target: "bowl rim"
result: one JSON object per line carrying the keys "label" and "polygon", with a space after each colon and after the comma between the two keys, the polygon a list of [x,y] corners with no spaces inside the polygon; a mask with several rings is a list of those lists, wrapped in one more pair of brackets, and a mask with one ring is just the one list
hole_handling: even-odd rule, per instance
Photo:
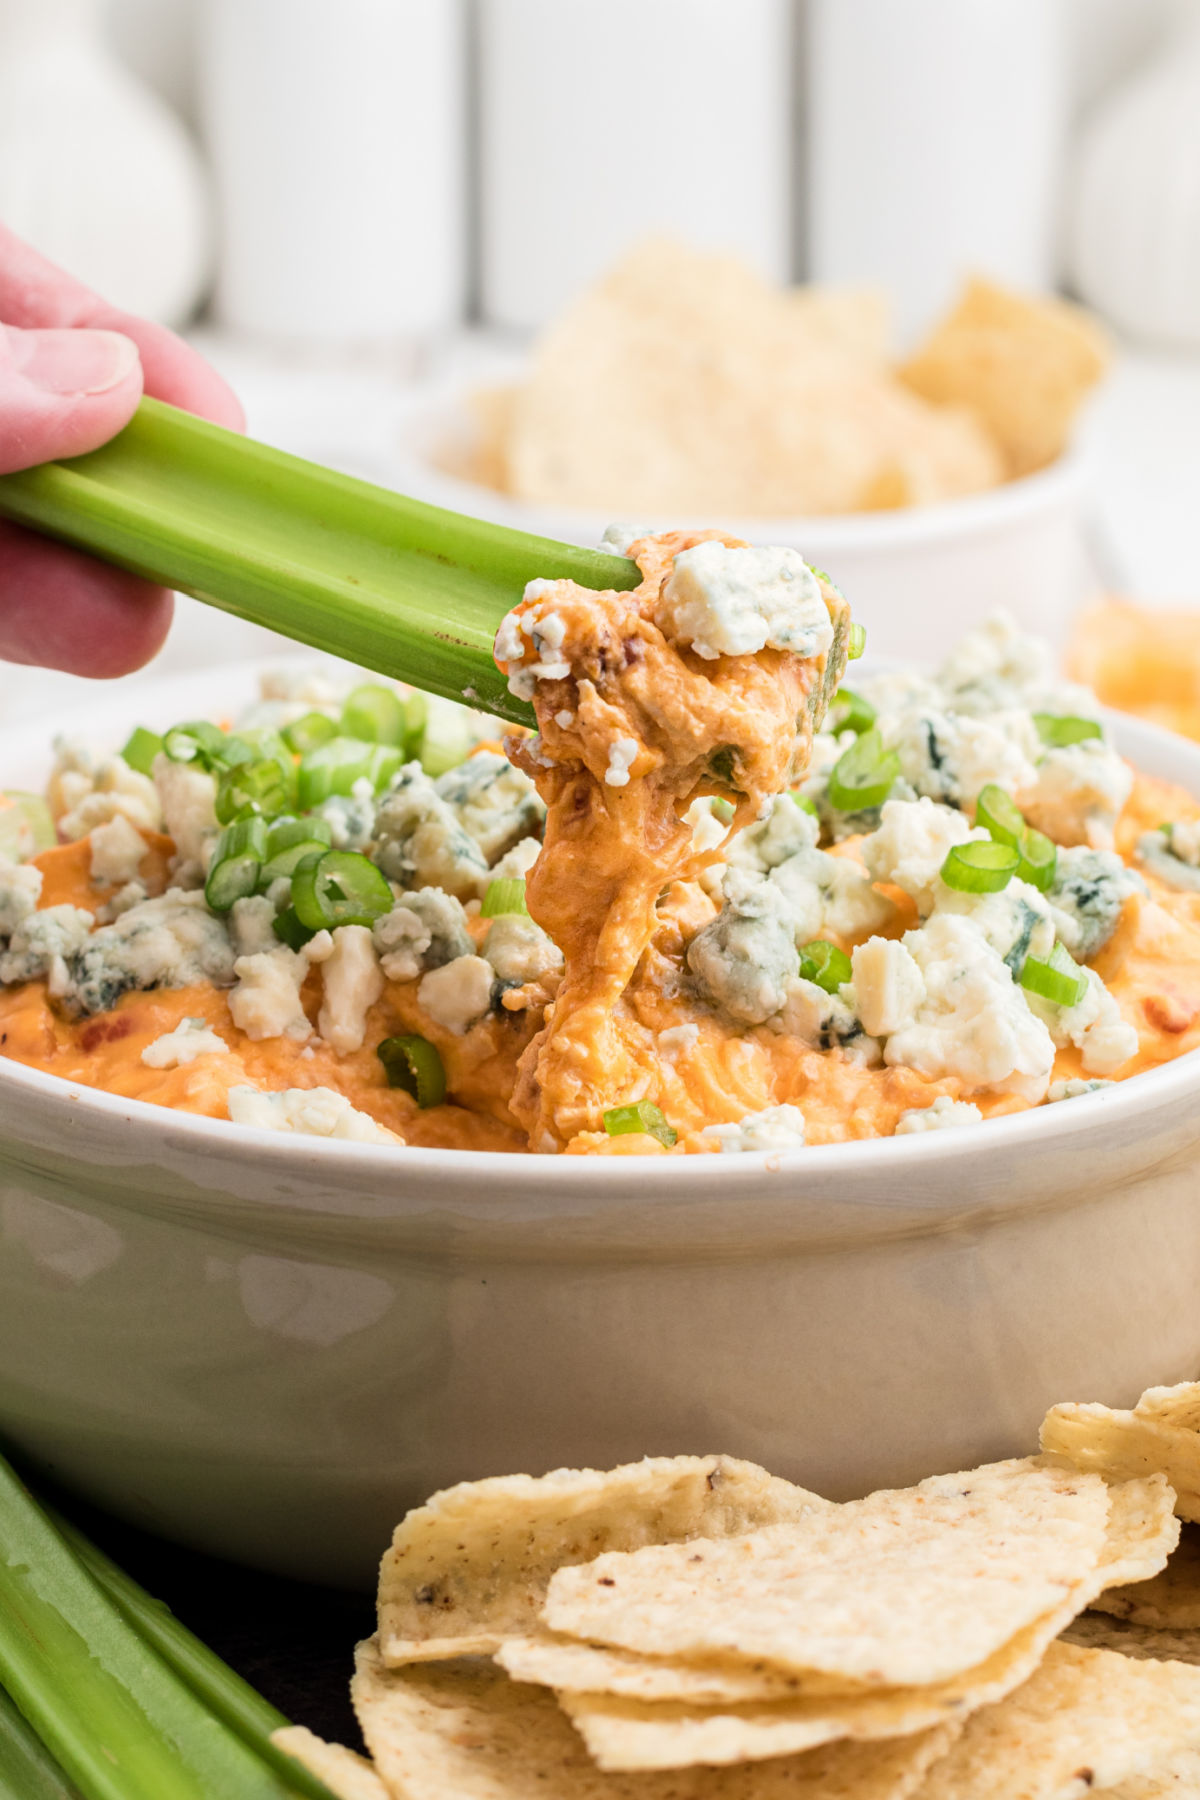
{"label": "bowl rim", "polygon": [[[655,529],[704,529],[713,525],[752,542],[803,540],[804,547],[820,554],[893,551],[899,548],[953,543],[965,537],[984,536],[1078,502],[1090,480],[1095,454],[1077,437],[1054,462],[1039,470],[977,493],[920,506],[826,515],[676,515]],[[433,440],[469,425],[471,416],[466,402],[472,390],[488,384],[487,375],[446,379],[413,396],[403,410],[397,480],[415,498],[524,529],[594,546],[618,513],[521,499],[441,468],[433,459]]]}
{"label": "bowl rim", "polygon": [[[673,1157],[572,1156],[383,1145],[270,1131],[116,1095],[0,1056],[0,1105],[23,1096],[61,1107],[74,1119],[82,1115],[172,1141],[172,1147],[229,1160],[266,1160],[282,1174],[346,1167],[370,1179],[381,1173],[420,1177],[516,1178],[535,1194],[563,1186],[565,1165],[590,1189],[627,1188],[632,1174],[655,1168],[654,1185],[670,1195],[687,1182],[704,1187],[767,1172],[810,1176],[813,1186],[839,1174],[858,1177],[974,1156],[979,1141],[973,1129],[939,1130],[783,1150]],[[1200,1048],[1093,1093],[987,1120],[985,1142],[1000,1154],[1020,1151],[1027,1143],[1043,1148],[1089,1133],[1102,1122],[1119,1126],[1137,1112],[1159,1113],[1200,1088]],[[1139,743],[1152,761],[1183,762],[1173,778],[1200,795],[1200,745],[1139,718],[1100,709],[1121,748],[1136,763]],[[147,686],[133,703],[214,682],[249,684],[268,669],[322,666],[317,652],[288,656],[266,656],[163,677]],[[55,730],[41,717],[0,727],[0,758],[8,741],[35,738],[48,747]],[[111,694],[91,709],[102,717],[119,711],[128,718],[132,696]],[[88,732],[88,711],[72,722],[72,732]],[[10,1128],[9,1143],[21,1142]]]}

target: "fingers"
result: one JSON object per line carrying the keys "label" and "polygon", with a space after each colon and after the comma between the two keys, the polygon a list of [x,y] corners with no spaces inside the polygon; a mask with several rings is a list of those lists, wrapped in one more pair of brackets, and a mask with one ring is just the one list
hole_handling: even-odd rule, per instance
{"label": "fingers", "polygon": [[91,327],[124,334],[137,345],[142,361],[146,393],[233,429],[244,429],[244,415],[239,402],[222,378],[193,350],[165,328],[137,318],[109,305],[78,281],[56,267],[5,228],[0,225],[0,319],[20,327]]}
{"label": "fingers", "polygon": [[0,325],[0,474],[27,468],[49,460],[77,456],[103,445],[127,423],[142,394],[142,370],[136,345],[129,338],[108,330],[21,329]]}
{"label": "fingers", "polygon": [[103,678],[121,675],[143,666],[162,645],[170,625],[173,603],[171,594],[124,572],[92,560],[89,556],[0,521],[0,659]]}

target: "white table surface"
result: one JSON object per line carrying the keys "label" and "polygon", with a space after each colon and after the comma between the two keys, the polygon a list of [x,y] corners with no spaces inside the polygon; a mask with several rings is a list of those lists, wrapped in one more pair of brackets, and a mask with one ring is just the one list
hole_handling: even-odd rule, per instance
{"label": "white table surface", "polygon": [[[1097,569],[1104,584],[1152,604],[1200,607],[1200,360],[1130,351],[1124,353],[1083,423],[1082,435],[1094,462],[1091,516]],[[202,339],[202,347],[238,386],[255,436],[386,485],[395,479],[407,411],[426,383],[458,375],[487,378],[506,348],[476,335],[457,339],[428,355],[418,369],[362,361],[333,366],[302,362],[216,339]],[[182,598],[170,638],[148,673],[194,668],[291,647],[270,634]],[[65,710],[93,688],[84,679],[0,664],[0,722]],[[131,691],[131,723],[137,707],[134,692],[145,673],[123,679]]]}

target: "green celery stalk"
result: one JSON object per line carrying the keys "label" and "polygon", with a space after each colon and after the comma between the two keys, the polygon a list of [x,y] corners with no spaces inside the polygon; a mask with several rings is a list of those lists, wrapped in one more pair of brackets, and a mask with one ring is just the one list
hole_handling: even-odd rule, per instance
{"label": "green celery stalk", "polygon": [[295,1778],[284,1779],[212,1712],[138,1632],[84,1568],[10,1467],[0,1458],[0,1683],[84,1800],[294,1800],[303,1790]]}
{"label": "green celery stalk", "polygon": [[79,1790],[70,1783],[4,1691],[0,1688],[0,1800],[81,1800]]}
{"label": "green celery stalk", "polygon": [[77,1559],[144,1640],[154,1648],[201,1701],[264,1760],[285,1776],[292,1787],[314,1800],[332,1800],[325,1785],[269,1740],[272,1732],[292,1723],[176,1618],[164,1602],[152,1597],[87,1537],[52,1508],[47,1511]]}
{"label": "green celery stalk", "polygon": [[129,425],[107,445],[87,455],[0,477],[0,514],[232,613],[424,689],[528,725],[533,709],[513,698],[492,659],[493,634],[530,579],[568,577],[597,589],[633,588],[641,577],[632,562],[459,515],[333,472],[147,398]]}

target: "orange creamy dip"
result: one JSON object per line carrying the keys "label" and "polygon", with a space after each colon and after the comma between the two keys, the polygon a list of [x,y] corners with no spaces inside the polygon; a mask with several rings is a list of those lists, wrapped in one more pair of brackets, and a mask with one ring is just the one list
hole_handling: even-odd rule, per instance
{"label": "orange creamy dip", "polygon": [[[562,1148],[572,1154],[680,1154],[716,1148],[702,1129],[787,1103],[803,1112],[808,1144],[891,1135],[902,1115],[944,1096],[970,1099],[985,1117],[1023,1110],[1032,1102],[1017,1093],[977,1091],[951,1075],[934,1081],[907,1067],[868,1066],[837,1049],[819,1050],[769,1025],[740,1025],[697,998],[687,979],[687,942],[721,910],[698,878],[729,842],[697,848],[686,812],[699,795],[726,795],[735,807],[734,832],[803,774],[814,724],[844,665],[845,602],[823,583],[821,593],[838,633],[828,655],[803,658],[778,650],[707,660],[667,640],[654,614],[675,553],[716,534],[677,535],[637,545],[643,583],[631,593],[597,595],[564,582],[552,584],[572,673],[537,685],[538,739],[509,740],[509,756],[536,781],[548,809],[544,849],[528,880],[529,910],[564,953],[564,973],[511,993],[461,1036],[438,1022],[419,1004],[417,980],[388,980],[368,1013],[362,1048],[339,1054],[314,1032],[323,995],[321,965],[311,968],[301,996],[315,1035],[305,1044],[285,1036],[252,1039],[233,1022],[227,991],[206,985],[125,993],[108,1012],[72,1021],[61,1015],[42,980],[0,990],[0,1050],[15,1060],[69,1080],[182,1111],[226,1119],[231,1087],[330,1089],[411,1145],[513,1152]],[[1200,1046],[1200,893],[1181,892],[1146,874],[1147,893],[1127,900],[1115,932],[1091,963],[1137,1035],[1137,1051],[1116,1073],[1122,1080]],[[383,1038],[408,1031],[433,1042],[447,1071],[447,1102],[421,1110],[407,1093],[389,1086],[374,1048]],[[1182,790],[1138,776],[1117,824],[1116,847],[1130,861],[1139,835],[1162,822],[1200,820],[1200,805]],[[47,851],[34,860],[44,877],[39,907],[69,903],[95,912],[112,894],[92,879],[87,839]],[[146,1065],[142,1051],[187,1019],[202,1020],[229,1048],[169,1069]],[[641,1099],[658,1105],[679,1134],[672,1152],[647,1134],[604,1135],[603,1111]],[[848,952],[870,935],[898,940],[918,922],[914,903],[899,888],[875,884],[895,905],[890,920],[858,938],[823,934]],[[140,879],[151,895],[164,891],[174,845],[162,834],[146,832]],[[1081,1052],[1070,1045],[1054,1055],[1054,1080],[1082,1075]],[[617,741],[630,744],[625,784],[605,781]],[[860,841],[852,838],[832,847],[833,855],[861,865]],[[468,909],[469,934],[479,948],[488,926]]]}

